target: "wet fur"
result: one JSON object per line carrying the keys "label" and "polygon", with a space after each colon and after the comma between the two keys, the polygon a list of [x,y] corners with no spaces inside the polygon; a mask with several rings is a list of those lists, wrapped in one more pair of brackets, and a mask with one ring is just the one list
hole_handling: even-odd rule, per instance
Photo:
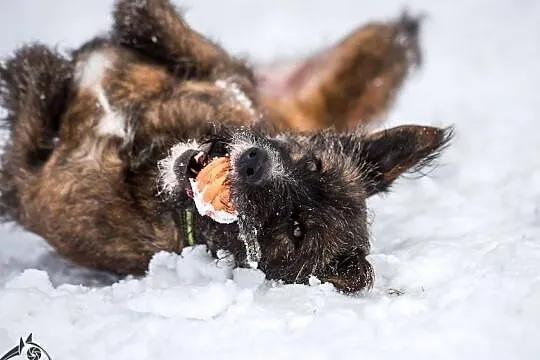
{"label": "wet fur", "polygon": [[[325,62],[316,56],[293,68],[283,92],[273,92],[263,72],[256,74],[249,66],[188,27],[172,6],[165,0],[118,1],[114,8],[114,26],[109,36],[90,41],[67,58],[49,48],[36,44],[22,47],[0,67],[0,100],[7,113],[4,123],[10,133],[2,158],[0,177],[0,216],[44,237],[57,251],[76,263],[121,274],[144,274],[151,256],[159,251],[179,252],[186,245],[184,209],[193,209],[193,202],[183,192],[186,179],[178,175],[178,183],[165,192],[158,164],[170,155],[174,146],[195,140],[200,144],[215,144],[214,151],[232,153],[252,146],[275,152],[274,166],[281,166],[282,173],[255,190],[245,185],[237,173],[231,175],[233,196],[248,231],[256,234],[262,250],[260,266],[269,278],[292,282],[307,282],[311,274],[350,293],[371,285],[374,272],[365,258],[369,251],[365,199],[388,188],[400,174],[429,164],[449,141],[451,132],[431,127],[406,126],[368,135],[356,129],[359,125],[371,123],[388,109],[409,68],[419,62],[418,23],[407,15],[394,22],[372,24],[358,30],[323,56]],[[245,248],[239,240],[239,225],[220,225],[195,213],[194,226],[198,243],[206,244],[215,255],[220,248],[233,254],[239,266],[245,264]],[[303,228],[303,238],[292,237],[291,227],[298,222]],[[407,35],[408,45],[395,39]],[[308,76],[312,92],[305,94]]]}

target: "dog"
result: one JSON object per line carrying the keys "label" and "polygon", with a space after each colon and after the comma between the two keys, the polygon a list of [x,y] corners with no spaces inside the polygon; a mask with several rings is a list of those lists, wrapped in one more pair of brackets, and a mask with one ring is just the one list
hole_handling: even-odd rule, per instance
{"label": "dog", "polygon": [[[0,184],[0,216],[46,239],[60,254],[80,265],[122,274],[143,275],[152,256],[158,251],[180,252],[186,246],[204,243],[215,257],[221,249],[232,255],[238,267],[255,263],[269,278],[289,283],[307,283],[312,275],[349,294],[372,286],[373,270],[366,258],[370,250],[366,198],[386,191],[399,176],[407,172],[422,171],[436,159],[452,138],[452,129],[407,125],[370,133],[366,130],[385,115],[409,71],[420,63],[419,20],[405,13],[395,21],[371,23],[354,31],[341,42],[292,66],[253,68],[188,26],[174,6],[166,0],[118,1],[114,4],[113,28],[107,36],[95,38],[73,52],[70,59],[41,44],[24,45],[0,66],[0,100],[7,113],[4,123],[10,134],[1,159]],[[239,215],[236,223],[222,224],[197,213],[190,190],[190,179],[215,157],[229,156],[232,169],[229,178],[232,197]]]}

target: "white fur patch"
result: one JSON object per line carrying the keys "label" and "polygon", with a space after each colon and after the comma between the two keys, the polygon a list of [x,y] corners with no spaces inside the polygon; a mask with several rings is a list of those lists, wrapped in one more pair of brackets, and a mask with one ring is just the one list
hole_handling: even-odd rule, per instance
{"label": "white fur patch", "polygon": [[100,86],[93,89],[97,97],[99,105],[100,105],[104,112],[103,116],[100,120],[98,126],[98,133],[101,135],[108,135],[117,136],[122,138],[126,138],[127,134],[126,127],[126,120],[122,113],[116,111],[111,107],[104,90],[101,86]]}
{"label": "white fur patch", "polygon": [[76,67],[76,77],[81,88],[88,89],[94,93],[97,99],[99,105],[102,109],[104,113],[98,124],[98,134],[105,136],[117,136],[126,139],[128,135],[125,116],[121,113],[112,108],[104,90],[102,83],[107,71],[112,65],[111,55],[109,55],[103,51],[95,51],[89,55],[87,59],[78,63]]}
{"label": "white fur patch", "polygon": [[163,159],[158,162],[160,192],[164,192],[167,194],[172,194],[178,185],[177,175],[174,170],[176,161],[185,151],[193,149],[197,149],[201,146],[197,142],[193,140],[193,141],[184,142],[176,144],[171,148],[167,157]]}
{"label": "white fur patch", "polygon": [[126,128],[125,118],[123,117],[121,113],[114,112],[110,112],[105,114],[100,120],[98,128],[99,135],[105,136],[109,135],[113,136],[117,136],[123,139],[128,139]]}
{"label": "white fur patch", "polygon": [[253,108],[253,103],[241,89],[239,85],[233,81],[229,80],[217,80],[215,83],[216,86],[227,91],[232,98],[241,106],[245,109],[249,111],[253,115],[255,115],[255,111]]}
{"label": "white fur patch", "polygon": [[76,66],[76,77],[81,88],[86,88],[93,89],[96,87],[101,87],[102,82],[106,72],[112,66],[112,58],[103,51],[96,51],[88,55],[86,59],[78,62]]}

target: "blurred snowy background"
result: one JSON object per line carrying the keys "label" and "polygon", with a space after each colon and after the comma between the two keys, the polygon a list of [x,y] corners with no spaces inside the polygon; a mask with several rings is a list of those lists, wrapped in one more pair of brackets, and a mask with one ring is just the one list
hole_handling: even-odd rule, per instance
{"label": "blurred snowy background", "polygon": [[[76,358],[153,359],[169,358],[272,359],[540,359],[540,350],[540,58],[540,2],[533,0],[395,0],[377,1],[337,0],[227,0],[182,0],[188,22],[232,51],[260,62],[306,54],[337,39],[364,21],[396,17],[405,6],[413,12],[425,12],[428,16],[423,28],[424,67],[410,78],[386,125],[405,123],[456,125],[456,139],[432,176],[417,181],[402,179],[390,195],[371,199],[373,244],[371,259],[377,275],[374,291],[354,298],[340,295],[327,285],[285,286],[264,281],[260,272],[219,267],[199,248],[187,249],[183,257],[162,253],[154,259],[147,278],[117,281],[111,277],[75,267],[60,258],[39,238],[8,226],[0,227],[0,356],[18,343],[18,338],[33,331],[35,340],[56,359]],[[7,55],[22,43],[37,40],[66,50],[109,28],[111,0],[0,0],[0,56]],[[403,296],[388,296],[388,289],[402,290]]]}

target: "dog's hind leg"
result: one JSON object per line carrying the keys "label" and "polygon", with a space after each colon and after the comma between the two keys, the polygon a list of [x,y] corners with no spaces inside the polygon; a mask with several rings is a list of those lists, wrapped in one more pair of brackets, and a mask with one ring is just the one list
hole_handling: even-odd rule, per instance
{"label": "dog's hind leg", "polygon": [[359,124],[366,125],[383,116],[391,105],[410,68],[421,63],[419,40],[419,18],[412,17],[404,13],[398,20],[386,23],[371,23],[355,31],[336,45],[298,64],[272,67],[259,69],[260,89],[266,104],[275,111],[281,121],[281,128],[310,131],[331,127],[341,130],[352,129]]}
{"label": "dog's hind leg", "polygon": [[142,274],[146,270],[150,257],[159,250],[177,251],[176,232],[171,219],[160,214],[155,196],[156,186],[152,171],[138,173],[136,177],[130,176],[130,150],[134,130],[126,108],[117,107],[107,83],[115,70],[116,53],[106,46],[87,53],[80,53],[76,60],[72,100],[64,113],[57,147],[41,173],[38,186],[34,189],[32,225],[30,229],[43,236],[62,254],[78,264],[122,274]]}
{"label": "dog's hind leg", "polygon": [[239,61],[231,57],[220,47],[190,27],[168,0],[149,0],[143,1],[117,0],[114,13],[113,38],[120,44],[135,50],[160,63],[166,64],[171,71],[179,76],[200,78],[209,76],[214,78],[218,78],[233,74],[237,70],[248,72],[247,68]]}
{"label": "dog's hind leg", "polygon": [[177,250],[176,234],[171,219],[160,215],[156,208],[154,177],[151,173],[138,174],[136,181],[146,181],[135,190],[126,175],[129,164],[125,159],[130,139],[130,130],[125,114],[111,103],[104,83],[114,59],[107,49],[80,55],[74,66],[59,55],[43,46],[30,46],[20,50],[0,68],[2,105],[7,111],[6,124],[10,130],[7,146],[2,156],[0,214],[5,220],[14,220],[27,229],[43,237],[63,255],[80,264],[124,274],[143,274],[151,255],[160,250]]}
{"label": "dog's hind leg", "polygon": [[0,216],[6,220],[25,221],[24,197],[27,189],[34,181],[53,151],[60,126],[60,119],[67,101],[72,71],[71,63],[58,53],[42,45],[35,44],[23,47],[15,52],[14,56],[6,60],[0,67],[0,106],[5,108],[7,114],[3,120],[4,128],[8,130],[9,134],[1,159],[0,182]]}

